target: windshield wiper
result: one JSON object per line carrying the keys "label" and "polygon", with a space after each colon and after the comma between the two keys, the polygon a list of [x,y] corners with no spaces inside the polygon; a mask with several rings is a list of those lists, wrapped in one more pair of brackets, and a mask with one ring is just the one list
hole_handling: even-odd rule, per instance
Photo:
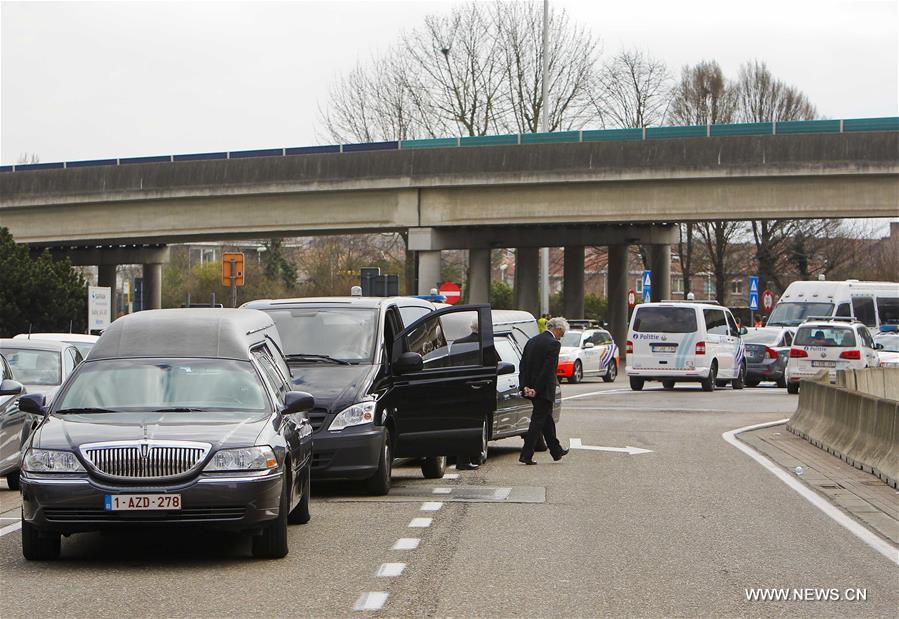
{"label": "windshield wiper", "polygon": [[56,411],[56,414],[73,414],[96,413],[110,413],[115,411],[110,410],[101,408],[89,407],[84,407],[80,408],[73,408],[63,409]]}
{"label": "windshield wiper", "polygon": [[184,407],[170,407],[166,408],[154,409],[153,412],[201,412],[207,410],[202,408]]}
{"label": "windshield wiper", "polygon": [[343,360],[334,358],[328,355],[312,354],[299,353],[297,354],[290,354],[285,357],[288,360],[298,360],[321,361],[330,362],[343,365],[351,365],[350,362]]}

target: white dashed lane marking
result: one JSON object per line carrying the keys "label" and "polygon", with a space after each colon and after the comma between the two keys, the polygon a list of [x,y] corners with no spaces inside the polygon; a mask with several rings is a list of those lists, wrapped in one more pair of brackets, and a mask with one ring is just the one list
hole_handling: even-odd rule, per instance
{"label": "white dashed lane marking", "polygon": [[420,542],[420,538],[400,538],[392,547],[393,550],[413,550],[419,547]]}
{"label": "white dashed lane marking", "polygon": [[433,502],[429,501],[423,503],[420,509],[422,511],[431,512],[435,512],[440,510],[443,506],[443,502]]}
{"label": "white dashed lane marking", "polygon": [[359,611],[369,611],[380,610],[385,603],[388,597],[388,593],[384,592],[367,592],[360,595],[355,604],[354,610]]}
{"label": "white dashed lane marking", "polygon": [[432,490],[433,495],[434,494],[449,494],[452,492],[452,488],[437,487]]}
{"label": "white dashed lane marking", "polygon": [[400,562],[395,563],[382,563],[376,575],[379,577],[396,577],[402,574],[407,564]]}
{"label": "white dashed lane marking", "polygon": [[432,518],[421,517],[417,517],[412,519],[408,526],[410,528],[426,528],[431,526],[432,522]]}
{"label": "white dashed lane marking", "polygon": [[0,537],[1,537],[19,530],[21,527],[21,522],[16,522],[14,523],[0,528]]}
{"label": "white dashed lane marking", "polygon": [[460,477],[458,473],[448,473],[444,474],[443,479],[448,480],[456,480]]}

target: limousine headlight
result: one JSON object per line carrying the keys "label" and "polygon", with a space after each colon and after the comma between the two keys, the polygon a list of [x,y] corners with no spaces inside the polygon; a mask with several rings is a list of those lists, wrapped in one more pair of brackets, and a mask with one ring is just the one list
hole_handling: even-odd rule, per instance
{"label": "limousine headlight", "polygon": [[227,471],[240,471],[263,470],[277,467],[277,461],[271,446],[257,446],[253,447],[218,450],[203,470],[208,472]]}
{"label": "limousine headlight", "polygon": [[331,423],[329,427],[329,431],[338,431],[351,426],[356,426],[374,422],[377,403],[373,401],[368,401],[355,404],[345,409],[338,414]]}
{"label": "limousine headlight", "polygon": [[22,469],[27,472],[44,473],[74,473],[87,472],[74,453],[69,451],[37,449],[31,448],[25,454],[22,461]]}

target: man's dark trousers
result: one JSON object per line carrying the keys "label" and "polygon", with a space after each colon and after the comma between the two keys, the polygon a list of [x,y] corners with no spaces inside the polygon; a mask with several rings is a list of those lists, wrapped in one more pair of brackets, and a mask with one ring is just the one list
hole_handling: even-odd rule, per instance
{"label": "man's dark trousers", "polygon": [[520,456],[520,460],[532,460],[538,439],[542,433],[552,457],[558,457],[563,448],[557,438],[555,423],[552,414],[553,402],[537,397],[532,400],[533,409],[528,430]]}

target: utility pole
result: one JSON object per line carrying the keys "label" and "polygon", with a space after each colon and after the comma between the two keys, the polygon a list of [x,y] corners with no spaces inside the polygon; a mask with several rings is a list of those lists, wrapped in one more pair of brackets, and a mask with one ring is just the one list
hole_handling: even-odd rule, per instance
{"label": "utility pole", "polygon": [[[548,82],[547,78],[548,70],[548,40],[549,32],[548,25],[549,9],[548,4],[549,0],[543,0],[542,63],[542,69],[540,121],[540,131],[544,133],[548,132],[548,111],[547,94]],[[543,246],[540,250],[541,274],[541,314],[549,314],[549,257],[550,249]]]}

